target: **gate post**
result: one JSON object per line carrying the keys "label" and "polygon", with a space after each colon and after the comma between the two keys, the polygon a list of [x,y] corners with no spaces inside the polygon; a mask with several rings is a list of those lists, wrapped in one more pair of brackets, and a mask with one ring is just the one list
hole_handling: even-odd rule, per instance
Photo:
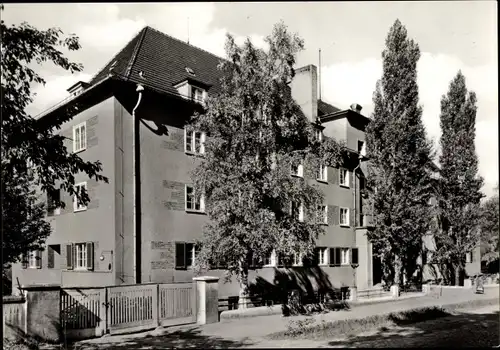
{"label": "gate post", "polygon": [[155,327],[159,327],[160,326],[159,319],[160,306],[159,289],[159,284],[155,284],[152,290],[152,310],[153,322]]}
{"label": "gate post", "polygon": [[195,277],[192,279],[195,283],[196,303],[197,306],[196,315],[198,325],[199,324],[206,324],[218,322],[218,285],[219,277],[205,276]]}
{"label": "gate post", "polygon": [[107,333],[108,315],[108,309],[109,307],[107,297],[107,289],[103,287],[100,291],[99,296],[99,301],[100,307],[99,314],[101,319],[100,322],[100,331],[99,329],[100,336],[102,336]]}

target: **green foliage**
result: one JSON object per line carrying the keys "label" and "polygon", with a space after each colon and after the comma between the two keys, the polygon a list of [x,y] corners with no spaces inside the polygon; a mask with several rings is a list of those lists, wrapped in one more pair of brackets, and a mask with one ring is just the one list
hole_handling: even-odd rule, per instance
{"label": "green foliage", "polygon": [[[29,250],[40,249],[46,238],[50,233],[50,226],[44,219],[45,213],[44,204],[39,203],[37,195],[40,191],[48,192],[56,189],[56,185],[71,195],[75,195],[74,184],[74,175],[80,173],[86,173],[89,178],[107,182],[106,178],[99,174],[102,169],[100,162],[88,162],[81,159],[77,154],[69,153],[63,143],[64,137],[53,133],[72,115],[64,114],[51,120],[37,120],[26,114],[26,107],[33,101],[32,84],[45,84],[45,80],[35,72],[32,65],[51,62],[56,66],[73,73],[82,70],[82,66],[68,60],[60,50],[64,49],[72,51],[80,49],[78,37],[73,35],[63,38],[61,30],[54,28],[41,31],[25,23],[18,26],[8,26],[1,20],[1,99],[2,103],[1,168],[3,201],[2,206],[3,264],[9,264],[18,261],[21,254]],[[84,191],[76,194],[81,202],[88,203],[88,194]],[[53,203],[60,207],[64,207],[64,202]]]}
{"label": "green foliage", "polygon": [[437,228],[435,235],[437,250],[434,261],[452,266],[455,271],[455,283],[458,284],[460,274],[465,267],[465,253],[471,251],[479,245],[480,233],[480,201],[483,196],[480,190],[484,181],[478,174],[478,161],[475,149],[475,142],[476,96],[474,92],[468,92],[463,74],[459,71],[450,84],[448,94],[442,96],[440,121],[442,132],[440,140],[441,152],[439,160],[441,166],[439,184],[437,214]]}
{"label": "green foliage", "polygon": [[[324,231],[320,225],[312,224],[314,212],[323,200],[322,193],[316,185],[312,185],[305,179],[290,176],[290,163],[303,162],[306,178],[309,167],[318,169],[320,160],[326,165],[334,166],[342,160],[343,146],[328,138],[321,143],[315,139],[315,129],[302,113],[299,107],[292,99],[289,85],[294,75],[293,67],[297,54],[303,47],[303,41],[298,37],[289,33],[282,22],[275,26],[273,32],[266,40],[269,45],[269,51],[265,52],[254,47],[249,39],[240,48],[231,36],[226,37],[226,54],[229,60],[221,63],[220,68],[224,73],[221,95],[207,100],[206,113],[194,115],[192,129],[206,131],[205,154],[192,174],[196,191],[204,194],[209,223],[205,227],[200,253],[197,258],[199,268],[208,268],[210,262],[225,262],[230,277],[233,273],[239,278],[242,290],[248,288],[248,263],[252,257],[257,261],[267,258],[273,249],[286,255],[297,253],[310,254],[315,244],[315,238]],[[305,222],[299,221],[296,215],[290,215],[291,202],[303,203]]]}
{"label": "green foliage", "polygon": [[398,19],[391,28],[386,39],[386,47],[382,54],[383,62],[383,76],[377,83],[373,98],[374,104],[374,111],[366,132],[366,142],[371,171],[368,175],[369,199],[373,206],[374,230],[368,233],[368,238],[373,242],[375,254],[381,257],[384,268],[385,278],[389,283],[394,282],[401,284],[401,270],[405,269],[408,277],[414,273],[415,261],[421,252],[422,237],[428,230],[430,219],[430,210],[428,202],[432,192],[432,147],[426,136],[421,117],[422,110],[418,103],[417,64],[420,54],[419,46],[409,37],[405,28]]}
{"label": "green foliage", "polygon": [[484,202],[481,207],[481,241],[486,245],[487,249],[485,253],[482,257],[482,260],[488,264],[494,261],[498,261],[500,248],[499,243],[499,236],[500,232],[499,227],[499,218],[500,212],[498,186],[497,186],[495,194]]}

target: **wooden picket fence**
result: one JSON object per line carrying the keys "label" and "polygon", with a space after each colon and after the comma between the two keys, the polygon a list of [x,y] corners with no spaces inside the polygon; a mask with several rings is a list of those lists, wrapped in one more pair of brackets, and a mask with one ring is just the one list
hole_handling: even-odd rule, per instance
{"label": "wooden picket fence", "polygon": [[196,321],[196,308],[195,291],[192,283],[177,283],[173,284],[150,284],[119,286],[100,288],[64,288],[61,292],[61,323],[63,332],[68,339],[81,339],[108,334],[116,334],[155,328],[159,326],[167,326],[191,323]]}

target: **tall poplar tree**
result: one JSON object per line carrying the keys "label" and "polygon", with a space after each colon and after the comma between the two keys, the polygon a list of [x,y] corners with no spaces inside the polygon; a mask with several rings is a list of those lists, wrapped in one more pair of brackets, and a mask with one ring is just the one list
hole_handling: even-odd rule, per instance
{"label": "tall poplar tree", "polygon": [[386,41],[386,49],[382,52],[383,74],[376,87],[373,98],[374,104],[374,111],[366,132],[367,149],[371,170],[367,177],[368,185],[371,189],[369,198],[372,203],[374,223],[374,229],[367,234],[374,247],[374,254],[380,257],[386,274],[385,280],[390,283],[401,284],[403,270],[408,280],[417,268],[416,261],[422,250],[422,237],[429,230],[430,212],[429,199],[431,195],[432,179],[432,147],[427,139],[422,119],[422,109],[419,105],[417,78],[417,63],[420,57],[419,47],[412,39],[408,38],[407,30],[397,19],[390,29]]}
{"label": "tall poplar tree", "polygon": [[[209,217],[196,261],[199,269],[205,269],[212,265],[222,265],[227,269],[228,277],[235,274],[240,284],[240,304],[245,308],[249,290],[248,270],[254,260],[257,264],[269,258],[273,250],[279,256],[299,259],[312,253],[317,236],[324,231],[316,219],[315,212],[323,199],[322,193],[318,187],[309,183],[308,178],[316,178],[320,163],[335,166],[342,160],[343,146],[331,139],[318,140],[316,130],[304,115],[291,96],[290,83],[294,76],[293,66],[298,52],[303,49],[303,40],[288,32],[284,23],[276,24],[271,35],[266,38],[269,50],[256,49],[248,39],[241,48],[228,36],[225,49],[228,61],[222,62],[220,68],[224,73],[221,92],[218,96],[208,99],[205,113],[195,115],[191,127],[206,133],[205,154],[192,174],[196,194],[204,194],[206,211]],[[304,178],[291,176],[291,164],[303,166]]]}
{"label": "tall poplar tree", "polygon": [[440,173],[440,187],[438,201],[438,231],[435,236],[437,248],[436,261],[450,264],[454,272],[455,285],[459,285],[466,262],[466,253],[479,246],[480,240],[480,201],[483,195],[480,191],[484,180],[478,175],[478,160],[475,148],[476,94],[467,90],[465,78],[460,70],[450,84],[448,94],[442,96],[440,122],[442,133],[440,140],[441,152],[439,159],[441,168]]}

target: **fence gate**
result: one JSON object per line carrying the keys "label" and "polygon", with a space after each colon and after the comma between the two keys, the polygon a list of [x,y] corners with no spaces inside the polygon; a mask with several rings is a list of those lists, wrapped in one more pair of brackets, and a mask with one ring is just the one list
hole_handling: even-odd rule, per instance
{"label": "fence gate", "polygon": [[155,316],[157,299],[154,298],[157,294],[155,290],[158,285],[132,285],[128,286],[107,287],[107,299],[108,329],[111,334],[121,333],[119,331],[138,331],[144,329],[152,328],[156,327],[157,320]]}
{"label": "fence gate", "polygon": [[159,315],[159,324],[163,326],[168,326],[177,325],[196,322],[196,306],[195,291],[192,283],[176,283],[174,284],[159,284],[159,295],[158,299]]}

